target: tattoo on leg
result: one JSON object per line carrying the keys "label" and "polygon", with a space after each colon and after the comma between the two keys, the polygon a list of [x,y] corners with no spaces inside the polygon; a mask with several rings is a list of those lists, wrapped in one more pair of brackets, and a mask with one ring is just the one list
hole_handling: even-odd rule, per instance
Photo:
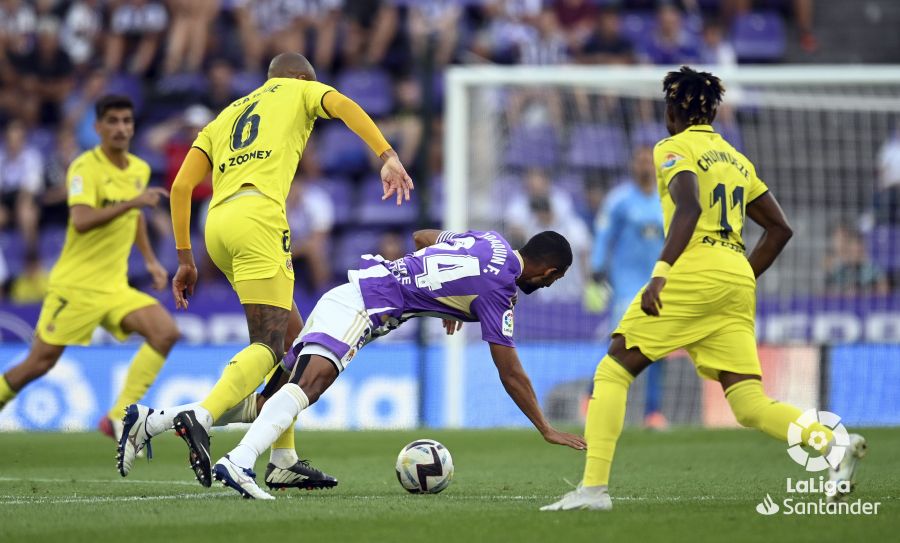
{"label": "tattoo on leg", "polygon": [[244,304],[251,343],[262,343],[270,347],[276,355],[276,362],[280,362],[284,355],[284,340],[290,311],[272,306],[257,304]]}

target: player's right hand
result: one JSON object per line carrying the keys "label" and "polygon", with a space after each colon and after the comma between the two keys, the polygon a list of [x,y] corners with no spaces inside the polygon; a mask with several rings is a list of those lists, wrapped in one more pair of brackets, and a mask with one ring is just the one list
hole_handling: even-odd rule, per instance
{"label": "player's right hand", "polygon": [[641,308],[646,315],[653,316],[659,316],[660,310],[663,306],[660,298],[660,294],[666,283],[666,279],[662,277],[652,277],[644,291],[641,298]]}
{"label": "player's right hand", "polygon": [[386,200],[396,194],[396,202],[398,206],[401,205],[403,200],[410,201],[410,191],[414,189],[414,184],[398,157],[391,155],[385,162],[381,169],[381,178],[383,186],[383,195],[382,200]]}
{"label": "player's right hand", "polygon": [[446,335],[453,335],[455,332],[460,330],[462,326],[462,321],[458,321],[451,319],[443,319],[442,322],[443,327],[446,331]]}
{"label": "player's right hand", "polygon": [[577,450],[585,450],[587,446],[585,439],[581,436],[580,436],[559,431],[553,428],[551,428],[543,434],[544,439],[549,443],[563,445],[570,447]]}
{"label": "player's right hand", "polygon": [[180,263],[172,282],[172,289],[177,309],[188,309],[188,296],[193,295],[193,291],[198,277],[196,266],[190,263]]}
{"label": "player's right hand", "polygon": [[164,189],[157,187],[149,187],[133,200],[141,207],[154,207],[158,204],[160,197],[168,197],[169,193]]}

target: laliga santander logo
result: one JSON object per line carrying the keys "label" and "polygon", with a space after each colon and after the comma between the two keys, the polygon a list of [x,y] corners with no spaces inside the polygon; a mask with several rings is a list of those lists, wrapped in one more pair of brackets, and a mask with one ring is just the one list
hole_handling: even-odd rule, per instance
{"label": "laliga santander logo", "polygon": [[[810,409],[802,413],[795,422],[791,422],[788,429],[788,455],[798,464],[806,467],[806,471],[813,472],[821,471],[830,468],[837,468],[844,456],[849,443],[849,435],[837,414],[830,412]],[[817,451],[821,451],[828,443],[825,432],[819,431],[810,432],[807,442],[803,442],[803,431],[815,422],[819,422],[832,430],[834,442],[826,455],[811,456],[803,447],[805,445]]]}

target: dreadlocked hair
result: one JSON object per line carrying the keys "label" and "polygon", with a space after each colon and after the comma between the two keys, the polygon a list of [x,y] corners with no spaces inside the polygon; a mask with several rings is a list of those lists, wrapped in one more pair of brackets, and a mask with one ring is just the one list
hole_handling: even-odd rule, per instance
{"label": "dreadlocked hair", "polygon": [[668,72],[663,81],[663,87],[666,102],[671,105],[673,111],[690,125],[711,124],[715,118],[718,105],[721,103],[725,89],[720,79],[708,72],[699,72],[683,65],[679,71]]}

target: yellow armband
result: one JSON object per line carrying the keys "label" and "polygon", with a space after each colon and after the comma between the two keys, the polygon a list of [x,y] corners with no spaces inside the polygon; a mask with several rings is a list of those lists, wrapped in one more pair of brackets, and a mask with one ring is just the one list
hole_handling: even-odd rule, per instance
{"label": "yellow armband", "polygon": [[373,152],[378,156],[392,148],[372,119],[357,103],[338,92],[333,91],[325,94],[322,104],[329,115],[333,118],[339,118],[370,147]]}
{"label": "yellow armband", "polygon": [[193,189],[201,183],[209,174],[211,170],[210,160],[202,150],[192,147],[185,158],[173,183],[170,195],[170,205],[174,235],[177,250],[191,249],[190,227],[191,207],[191,197]]}
{"label": "yellow armband", "polygon": [[657,277],[664,278],[668,276],[672,266],[666,262],[662,261],[657,261],[652,271],[651,278]]}

